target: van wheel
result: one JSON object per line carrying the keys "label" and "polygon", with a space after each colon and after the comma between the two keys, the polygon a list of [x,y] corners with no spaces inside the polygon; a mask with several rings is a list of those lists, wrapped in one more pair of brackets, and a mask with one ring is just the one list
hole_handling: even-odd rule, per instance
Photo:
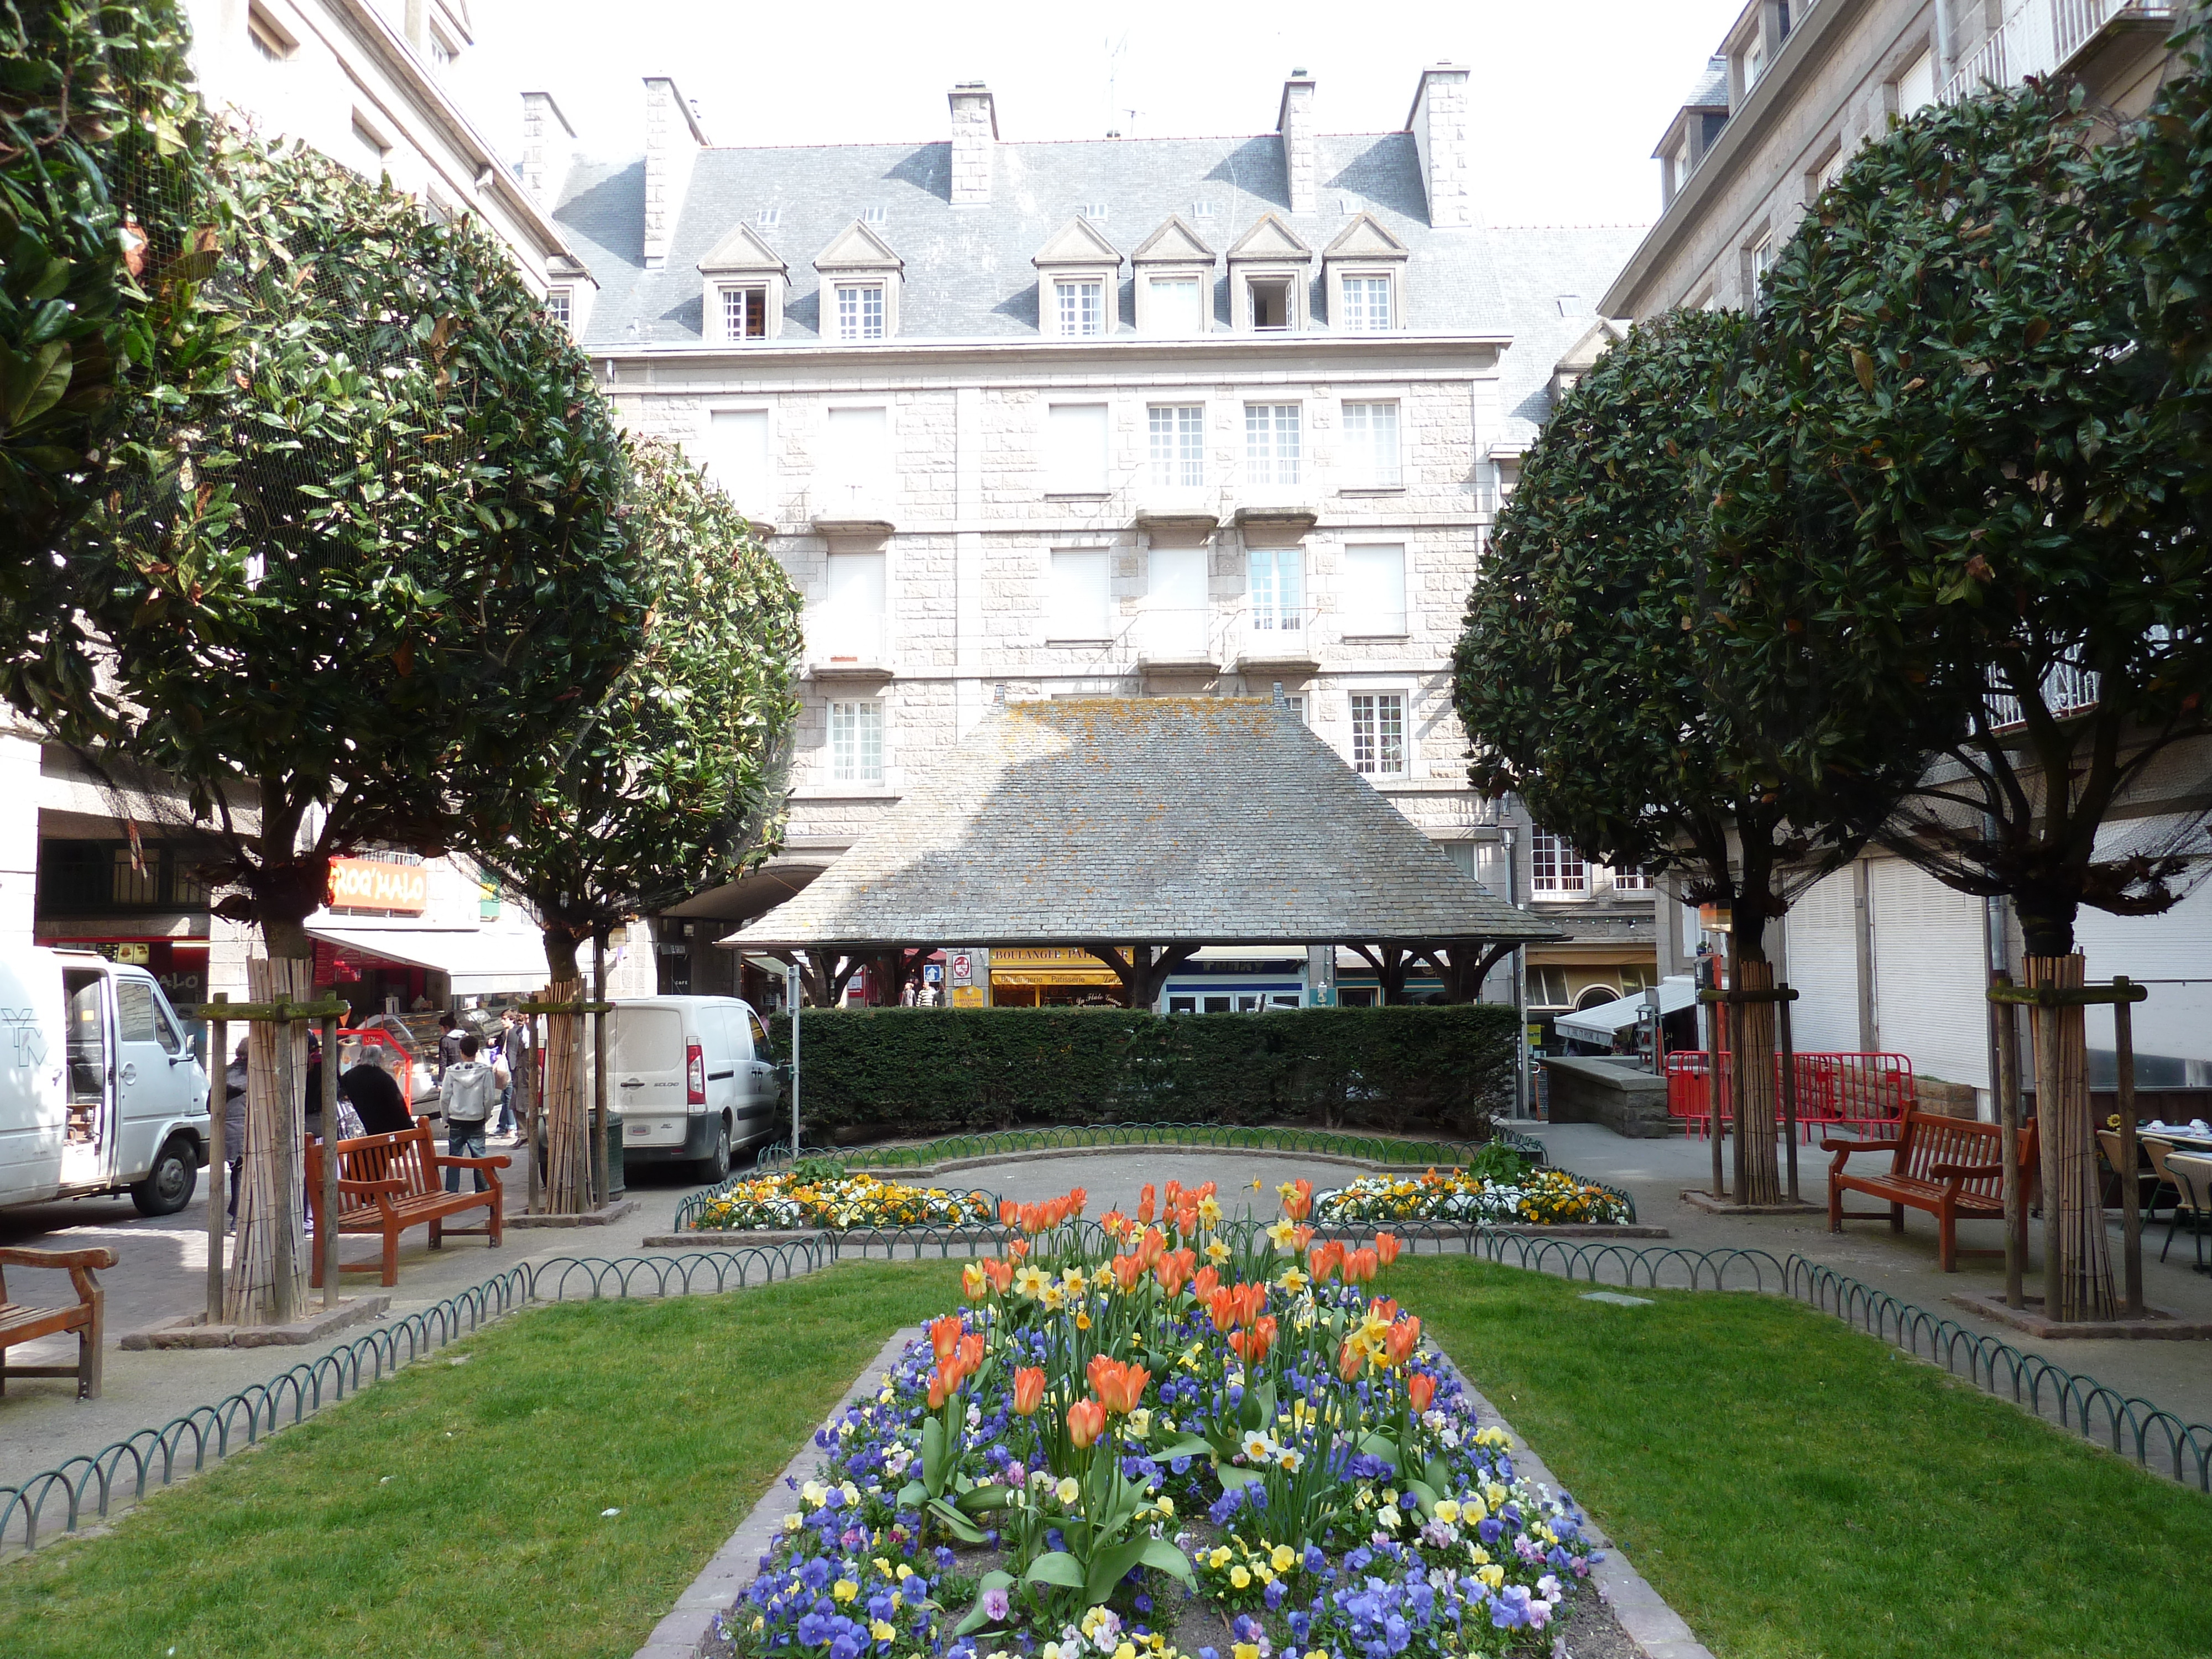
{"label": "van wheel", "polygon": [[696,1174],[707,1183],[718,1183],[727,1176],[731,1165],[731,1133],[727,1118],[717,1120],[714,1148],[708,1157],[698,1161],[696,1166]]}
{"label": "van wheel", "polygon": [[147,1177],[130,1186],[130,1196],[141,1215],[151,1218],[170,1215],[187,1206],[197,1188],[198,1160],[191,1144],[182,1137],[173,1137],[165,1143]]}

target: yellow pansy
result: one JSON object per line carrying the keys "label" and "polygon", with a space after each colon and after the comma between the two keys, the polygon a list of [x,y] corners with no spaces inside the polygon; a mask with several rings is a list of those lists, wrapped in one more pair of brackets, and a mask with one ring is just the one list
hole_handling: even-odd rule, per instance
{"label": "yellow pansy", "polygon": [[1289,1571],[1294,1566],[1297,1559],[1296,1553],[1288,1545],[1278,1544],[1273,1547],[1270,1559],[1272,1566],[1279,1572]]}
{"label": "yellow pansy", "polygon": [[1239,1564],[1231,1570],[1229,1577],[1232,1587],[1238,1589],[1249,1588],[1252,1582],[1251,1574],[1244,1565]]}
{"label": "yellow pansy", "polygon": [[836,1601],[848,1602],[856,1598],[859,1593],[860,1586],[855,1581],[840,1578],[832,1585],[832,1595]]}

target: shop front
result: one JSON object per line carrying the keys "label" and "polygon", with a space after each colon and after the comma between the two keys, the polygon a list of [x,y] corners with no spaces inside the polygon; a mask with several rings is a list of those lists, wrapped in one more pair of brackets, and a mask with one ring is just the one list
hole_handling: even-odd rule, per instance
{"label": "shop front", "polygon": [[988,965],[991,1006],[1004,1007],[1074,1006],[1125,1007],[1128,1004],[1126,992],[1115,971],[1087,951],[1075,947],[1000,947],[991,950]]}
{"label": "shop front", "polygon": [[1278,951],[1212,946],[1204,949],[1167,979],[1160,1010],[1168,1013],[1252,1012],[1301,1007],[1307,1002],[1308,954],[1285,955]]}

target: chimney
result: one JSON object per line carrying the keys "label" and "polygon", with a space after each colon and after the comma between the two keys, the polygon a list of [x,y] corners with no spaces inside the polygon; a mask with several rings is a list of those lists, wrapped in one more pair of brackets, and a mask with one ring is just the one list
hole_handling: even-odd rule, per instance
{"label": "chimney", "polygon": [[1471,175],[1467,99],[1468,69],[1446,63],[1425,70],[1409,115],[1408,128],[1414,138],[1428,204],[1430,225],[1435,228],[1473,228],[1477,222]]}
{"label": "chimney", "polygon": [[659,269],[664,264],[699,149],[708,147],[708,140],[690,104],[681,96],[672,78],[647,76],[644,82],[647,99],[646,193],[642,250],[647,269]]}
{"label": "chimney", "polygon": [[1293,214],[1312,213],[1316,209],[1319,166],[1314,126],[1315,81],[1302,69],[1295,69],[1285,85],[1279,112],[1278,131],[1282,140],[1288,185],[1288,210]]}
{"label": "chimney", "polygon": [[530,198],[542,206],[549,205],[562,184],[576,133],[550,93],[528,91],[522,94],[524,108],[520,179]]}
{"label": "chimney", "polygon": [[952,124],[950,201],[954,205],[986,204],[991,198],[994,149],[998,138],[994,96],[982,82],[957,83],[949,94]]}

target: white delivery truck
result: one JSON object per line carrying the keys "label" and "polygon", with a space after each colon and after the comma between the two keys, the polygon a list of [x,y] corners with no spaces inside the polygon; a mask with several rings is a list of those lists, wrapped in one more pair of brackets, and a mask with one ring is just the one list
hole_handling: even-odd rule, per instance
{"label": "white delivery truck", "polygon": [[181,1209],[191,1200],[207,1152],[209,1083],[180,1023],[155,979],[143,968],[112,963],[91,952],[33,947],[0,948],[0,1206],[127,1191],[142,1214],[161,1217]]}
{"label": "white delivery truck", "polygon": [[706,1182],[720,1181],[728,1173],[732,1147],[765,1139],[774,1132],[781,1082],[763,1021],[748,1003],[738,999],[708,995],[617,1000],[607,1017],[610,1100],[623,1115],[623,1156],[625,1165],[687,1161]]}

